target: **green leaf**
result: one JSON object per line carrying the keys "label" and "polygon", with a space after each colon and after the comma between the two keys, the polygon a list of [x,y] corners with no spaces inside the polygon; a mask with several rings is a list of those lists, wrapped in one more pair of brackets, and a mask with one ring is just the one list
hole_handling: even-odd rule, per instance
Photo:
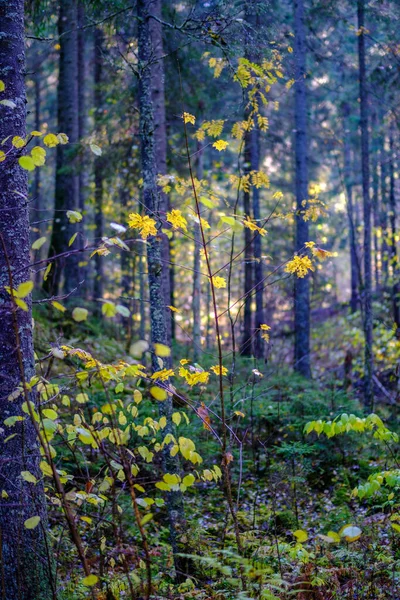
{"label": "green leaf", "polygon": [[82,584],[87,587],[90,587],[95,586],[99,579],[96,575],[92,574],[82,579]]}
{"label": "green leaf", "polygon": [[27,529],[35,529],[39,523],[41,519],[40,516],[33,516],[25,521],[24,523],[24,527]]}
{"label": "green leaf", "polygon": [[55,420],[59,417],[58,416],[55,410],[51,409],[44,409],[42,412],[45,417],[51,420]]}
{"label": "green leaf", "polygon": [[102,154],[102,149],[96,144],[92,143],[91,145],[90,143],[90,148],[93,153],[97,156],[101,156]]}
{"label": "green leaf", "polygon": [[120,304],[119,303],[116,307],[116,311],[124,317],[128,318],[130,316],[130,312],[128,308]]}
{"label": "green leaf", "polygon": [[21,416],[13,416],[6,418],[4,421],[4,425],[10,427],[14,426],[16,422],[23,421],[25,418]]}
{"label": "green leaf", "polygon": [[77,307],[73,310],[72,314],[72,318],[77,322],[85,321],[87,319],[88,315],[88,310],[84,308]]}
{"label": "green leaf", "polygon": [[71,223],[76,223],[82,221],[83,217],[81,213],[77,211],[69,210],[68,210],[66,214],[68,219]]}
{"label": "green leaf", "polygon": [[0,104],[8,107],[13,109],[16,108],[16,104],[12,101],[8,99],[5,99],[0,101]]}
{"label": "green leaf", "polygon": [[[46,241],[46,237],[43,236],[43,237],[38,238],[32,245],[32,249],[35,250],[37,250],[41,248]],[[50,265],[49,265],[50,267],[52,266]]]}
{"label": "green leaf", "polygon": [[105,302],[102,306],[102,314],[107,317],[111,318],[115,316],[117,312],[117,310],[115,304],[111,302]]}
{"label": "green leaf", "polygon": [[68,243],[69,248],[72,245],[76,238],[78,234],[79,233],[74,233],[76,234],[73,234]]}
{"label": "green leaf", "polygon": [[141,525],[145,525],[146,524],[153,519],[153,514],[151,513],[149,513],[145,515],[141,521]]}

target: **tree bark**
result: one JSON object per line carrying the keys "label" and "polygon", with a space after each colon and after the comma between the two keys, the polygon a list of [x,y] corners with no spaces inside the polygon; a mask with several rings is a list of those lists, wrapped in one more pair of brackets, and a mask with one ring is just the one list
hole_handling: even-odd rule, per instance
{"label": "tree bark", "polygon": [[[155,126],[152,88],[153,84],[153,71],[151,63],[154,58],[154,47],[151,36],[150,20],[154,5],[153,0],[138,0],[138,23],[139,87],[141,156],[143,184],[143,201],[146,214],[156,220],[158,231],[162,226],[162,212],[163,206],[156,180],[157,175]],[[150,307],[151,340],[154,348],[154,343],[168,344],[168,329],[164,290],[163,263],[163,236],[158,234],[147,239],[147,257]],[[184,519],[182,494],[178,492],[170,492],[166,498],[169,521],[170,534],[177,580],[185,580],[187,570],[187,560],[177,554],[186,552],[183,540],[186,525]],[[173,410],[172,396],[168,395],[167,399],[160,403],[160,414],[167,418],[166,434],[173,432],[172,414]],[[178,457],[172,457],[167,446],[163,453],[164,469],[171,474],[179,471]],[[158,371],[159,367],[157,356],[153,352],[153,369]],[[171,361],[164,359],[164,364],[167,368]]]}
{"label": "tree bark", "polygon": [[[167,171],[167,142],[165,96],[165,82],[163,50],[162,25],[157,19],[150,19],[149,24],[152,47],[152,62],[151,66],[152,88],[152,97],[155,129],[154,133],[155,139],[155,149],[157,174],[165,175]],[[173,305],[173,295],[175,286],[173,265],[171,263],[171,248],[173,244],[173,239],[169,239],[165,233],[159,232],[162,237],[163,283],[163,288],[166,306]],[[166,319],[168,340],[175,339],[175,330],[170,309],[166,314]],[[162,0],[153,0],[150,8],[152,14],[158,19],[162,19]],[[169,202],[169,196],[160,190],[161,211],[165,213],[170,209]],[[164,223],[164,230],[168,225]]]}
{"label": "tree bark", "polygon": [[372,294],[371,240],[371,204],[369,188],[370,181],[369,162],[368,104],[366,74],[365,43],[364,27],[365,17],[365,0],[358,0],[357,9],[359,34],[358,39],[360,102],[361,159],[363,204],[364,236],[363,252],[364,256],[364,285],[363,290],[365,347],[364,366],[364,397],[365,407],[367,411],[373,410],[373,354],[372,345],[373,339]]}
{"label": "tree bark", "polygon": [[[253,286],[253,256],[252,231],[245,226],[243,235],[244,251],[244,288],[243,293],[245,297],[244,304],[243,330],[240,351],[242,356],[252,356],[252,312],[251,308],[252,302],[252,298],[251,294]],[[248,174],[251,170],[251,132],[246,132],[244,146],[244,175]],[[251,200],[250,191],[243,191],[243,210],[244,216],[251,218]],[[250,116],[247,113],[246,119]]]}
{"label": "tree bark", "polygon": [[[380,180],[381,196],[380,217],[381,239],[381,247],[380,251],[381,257],[381,279],[383,287],[386,288],[388,284],[389,272],[389,251],[388,240],[389,236],[388,225],[388,214],[389,210],[388,203],[388,190],[387,186],[388,174],[388,159],[385,147],[385,136],[383,132],[380,138]],[[381,125],[383,128],[383,119]]]}
{"label": "tree bark", "polygon": [[344,174],[344,179],[347,201],[347,212],[349,224],[349,237],[350,255],[351,277],[351,289],[350,308],[352,314],[357,311],[359,299],[359,265],[357,249],[356,228],[354,218],[353,189],[353,178],[350,143],[348,126],[351,112],[350,106],[347,102],[343,104],[343,152]]}
{"label": "tree bark", "polygon": [[[0,597],[4,600],[49,600],[56,597],[52,570],[51,551],[48,545],[45,493],[40,482],[36,485],[22,480],[21,471],[30,471],[39,481],[42,476],[39,466],[40,455],[36,432],[30,419],[22,410],[21,406],[27,399],[36,403],[36,393],[27,389],[23,382],[28,382],[35,375],[32,329],[31,298],[26,298],[28,311],[15,307],[5,287],[17,288],[19,284],[30,279],[28,193],[27,173],[20,168],[18,160],[21,151],[14,148],[11,143],[13,136],[26,137],[25,61],[24,44],[24,0],[0,0],[0,78],[7,88],[2,96],[13,100],[15,108],[0,106],[0,131],[1,149],[7,153],[7,159],[0,164],[0,312],[1,319],[0,338],[0,409],[1,419],[0,442],[0,561]],[[40,516],[41,521],[33,531],[24,527],[24,521],[33,516]],[[12,427],[3,424],[4,420],[16,414],[25,418]],[[25,390],[13,400],[8,399],[21,385]]]}
{"label": "tree bark", "polygon": [[[95,87],[94,96],[96,115],[95,121],[98,129],[101,127],[103,98],[102,84],[103,51],[104,36],[102,30],[97,28],[95,33],[94,72],[94,83]],[[103,195],[104,161],[102,156],[97,156],[95,160],[94,174],[95,192],[95,231],[96,243],[100,245],[104,232],[103,201]],[[95,258],[95,272],[93,294],[96,305],[96,311],[97,317],[101,315],[101,302],[104,292],[104,257],[100,253],[96,253]]]}
{"label": "tree bark", "polygon": [[390,180],[390,192],[389,196],[390,200],[390,213],[391,235],[391,252],[392,274],[393,281],[392,292],[393,318],[398,331],[400,327],[400,291],[399,274],[396,235],[396,220],[397,212],[396,208],[395,183],[394,147],[394,139],[393,124],[390,125],[389,142],[390,162],[389,166]]}
{"label": "tree bark", "polygon": [[[294,23],[295,35],[294,44],[295,66],[295,139],[296,173],[296,203],[297,207],[295,252],[301,252],[304,248],[305,243],[309,240],[309,231],[308,222],[303,219],[303,212],[307,205],[308,191],[308,158],[306,76],[306,37],[304,19],[304,5],[303,0],[294,0]],[[310,353],[310,289],[309,276],[302,278],[296,278],[295,283],[294,301],[295,309],[295,338],[294,367],[297,372],[307,378],[311,378]]]}
{"label": "tree bark", "polygon": [[372,193],[373,191],[372,202],[373,222],[374,228],[373,232],[374,252],[374,265],[375,287],[376,292],[379,292],[380,288],[379,256],[379,245],[378,234],[377,234],[379,226],[379,196],[378,149],[377,138],[379,134],[377,130],[378,128],[377,115],[375,109],[372,114],[371,123],[372,138],[371,153],[372,183]]}
{"label": "tree bark", "polygon": [[[84,0],[78,0],[78,23],[79,27],[78,34],[78,95],[79,115],[78,119],[79,139],[81,141],[87,136],[87,108],[86,97],[88,70],[86,51],[86,41],[88,33],[84,28],[85,22],[85,9]],[[79,211],[84,214],[86,208],[86,204],[88,184],[88,161],[86,151],[86,147],[82,145],[80,157],[79,176]],[[87,264],[79,268],[80,277],[84,282],[82,292],[87,298],[89,289],[88,275],[90,271]],[[79,224],[79,246],[82,250],[85,245],[85,218]],[[79,260],[84,262],[83,258]]]}
{"label": "tree bark", "polygon": [[[69,222],[66,214],[67,210],[79,210],[79,177],[76,166],[76,147],[79,136],[78,72],[77,9],[77,0],[63,0],[60,4],[58,27],[60,49],[58,95],[58,130],[68,135],[70,144],[57,146],[56,186],[55,195],[55,210],[53,228],[50,245],[49,258],[62,253],[68,253],[69,247],[69,240],[76,231],[77,226]],[[60,292],[62,281],[64,275],[63,290],[67,294],[77,287],[79,282],[78,255],[75,253],[68,256],[63,256],[55,260],[43,287],[46,292],[55,295]]]}
{"label": "tree bark", "polygon": [[[194,271],[193,276],[193,356],[195,362],[199,362],[201,351],[201,276],[200,269],[201,267],[200,252],[202,246],[201,241],[201,232],[199,223],[194,223],[194,258],[193,267]],[[200,181],[203,177],[203,144],[199,141],[197,145],[197,179]]]}

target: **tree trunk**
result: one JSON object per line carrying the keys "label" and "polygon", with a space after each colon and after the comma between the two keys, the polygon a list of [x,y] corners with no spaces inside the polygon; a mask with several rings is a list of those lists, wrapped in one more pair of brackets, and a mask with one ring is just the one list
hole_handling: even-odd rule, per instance
{"label": "tree trunk", "polygon": [[[79,27],[78,34],[78,95],[79,115],[78,120],[79,136],[79,140],[83,140],[87,134],[87,118],[86,95],[88,71],[86,53],[86,48],[87,30],[83,29],[85,22],[85,9],[84,0],[79,0],[78,7],[78,23]],[[82,146],[80,158],[79,177],[79,210],[83,215],[86,208],[86,203],[88,184],[88,162],[86,152],[86,147]],[[88,265],[80,267],[79,271],[81,279],[84,281],[82,292],[87,298],[89,289],[88,280]],[[82,250],[85,245],[85,218],[79,224],[79,246]],[[83,262],[83,255],[79,260]]]}
{"label": "tree trunk", "polygon": [[[244,308],[243,331],[240,352],[243,356],[252,356],[252,312],[251,310],[252,298],[251,294],[253,286],[253,248],[252,241],[253,233],[249,228],[245,227],[243,240],[244,246],[244,288],[243,293],[245,297],[244,304]],[[248,174],[251,170],[251,132],[245,133],[244,152],[244,175]],[[250,191],[243,191],[243,211],[244,215],[251,219],[251,200]],[[246,119],[249,117],[247,113]]]}
{"label": "tree trunk", "polygon": [[[195,362],[199,362],[201,354],[201,276],[200,269],[201,267],[200,252],[202,246],[201,241],[201,232],[199,223],[194,223],[194,260],[193,267],[194,271],[193,276],[193,354]],[[197,145],[197,179],[200,181],[203,177],[203,144],[199,141]]]}
{"label": "tree trunk", "polygon": [[353,191],[353,182],[352,167],[350,143],[348,126],[351,112],[350,105],[346,102],[343,106],[343,151],[344,173],[344,179],[347,201],[347,212],[349,224],[349,238],[350,254],[351,276],[351,291],[350,308],[352,313],[356,312],[358,307],[359,295],[358,291],[359,287],[359,266],[357,250],[356,228],[354,218]]}
{"label": "tree trunk", "polygon": [[[385,148],[385,137],[383,132],[380,139],[380,171],[381,178],[380,182],[381,194],[380,220],[381,236],[381,248],[380,252],[381,256],[381,268],[382,276],[381,278],[383,287],[386,288],[388,284],[389,272],[389,253],[388,240],[389,236],[388,227],[388,192],[387,188],[388,170],[388,159]],[[381,126],[383,127],[383,120],[382,118]]]}
{"label": "tree trunk", "polygon": [[[151,66],[152,88],[152,96],[155,130],[154,129],[156,164],[157,174],[165,175],[167,171],[167,144],[165,98],[165,82],[163,50],[162,24],[155,19],[150,19],[149,26],[152,43],[153,62]],[[171,254],[170,249],[173,243],[166,235],[160,231],[159,235],[162,236],[163,288],[166,307],[173,304],[174,278],[174,270],[170,258]],[[168,342],[176,336],[170,310],[166,311],[166,319]],[[153,0],[150,9],[151,14],[160,19],[162,18],[162,0]],[[163,213],[170,209],[169,202],[169,196],[159,189],[161,203],[160,208]],[[164,222],[164,228],[169,227]]]}
{"label": "tree trunk", "polygon": [[389,149],[390,155],[389,174],[390,172],[390,212],[391,234],[391,252],[392,274],[393,279],[392,292],[393,318],[398,331],[400,327],[400,289],[399,276],[398,259],[396,243],[396,219],[397,213],[396,208],[395,185],[394,145],[393,132],[393,124],[390,124],[390,138],[389,136],[390,145]]}
{"label": "tree trunk", "polygon": [[[36,229],[38,235],[35,235],[35,239],[43,236],[45,231],[44,224],[39,222],[44,220],[45,214],[42,208],[41,181],[41,168],[36,168],[33,175],[33,180],[32,191],[34,206],[33,219],[30,221],[39,221],[38,227]],[[41,96],[40,73],[36,71],[34,78],[34,89],[35,111],[35,130],[40,131],[40,116]],[[40,269],[37,269],[35,276],[35,285],[40,285],[41,273]],[[37,252],[36,256],[36,260],[41,260],[43,256],[43,251],[41,247]]]}
{"label": "tree trunk", "polygon": [[373,195],[372,200],[373,222],[374,228],[373,232],[374,250],[374,264],[375,286],[376,292],[379,292],[380,288],[379,257],[379,242],[378,238],[379,218],[379,193],[378,152],[377,136],[379,135],[377,130],[378,128],[377,115],[375,110],[374,110],[371,121],[372,141],[371,153],[372,183],[372,187]]}
{"label": "tree trunk", "polygon": [[[154,58],[154,48],[151,37],[150,20],[154,5],[153,0],[138,0],[138,21],[139,88],[141,156],[143,185],[143,201],[146,213],[150,217],[156,220],[158,231],[162,225],[162,212],[163,206],[159,189],[156,182],[157,170],[155,142],[156,144],[152,88],[154,83],[151,62]],[[155,343],[168,344],[167,310],[165,304],[163,268],[163,237],[158,234],[147,239],[147,253],[150,311],[151,339],[153,347]],[[182,539],[185,534],[186,525],[184,520],[182,494],[178,492],[169,492],[166,498],[172,547],[177,580],[185,580],[187,570],[187,560],[177,554],[185,552],[185,544]],[[164,434],[173,433],[172,413],[173,411],[172,396],[168,395],[167,399],[160,403],[160,414],[168,419]],[[164,467],[167,473],[176,473],[180,470],[177,458],[170,455],[170,450],[167,446],[163,453]],[[157,357],[153,352],[153,370],[159,370]],[[164,364],[167,368],[171,361],[164,359]]]}
{"label": "tree trunk", "polygon": [[[307,134],[307,108],[306,85],[306,39],[304,19],[304,5],[303,0],[294,0],[294,22],[295,36],[294,43],[295,65],[295,138],[296,173],[296,205],[297,205],[295,250],[300,253],[304,248],[305,243],[309,240],[309,231],[308,222],[304,220],[302,214],[306,206],[308,195],[308,157]],[[296,371],[307,378],[311,378],[310,355],[310,289],[309,276],[302,278],[296,278],[295,283],[294,301],[295,307],[295,338],[294,367]]]}
{"label": "tree trunk", "polygon": [[373,410],[373,352],[372,348],[373,336],[373,324],[371,295],[372,289],[371,244],[371,205],[369,189],[370,180],[369,165],[369,143],[368,120],[368,102],[366,81],[365,41],[364,28],[365,6],[364,0],[358,0],[357,10],[358,18],[358,29],[360,33],[358,38],[359,74],[360,96],[360,119],[361,141],[361,158],[363,205],[364,233],[364,245],[363,249],[364,259],[364,285],[363,292],[364,314],[365,351],[364,366],[364,401],[367,412]]}
{"label": "tree trunk", "polygon": [[[0,339],[0,404],[1,424],[0,447],[0,526],[0,597],[5,600],[49,600],[56,597],[52,569],[51,550],[48,545],[47,534],[46,502],[43,487],[40,482],[36,485],[26,482],[21,476],[21,471],[28,471],[40,480],[42,476],[39,466],[40,455],[36,433],[32,421],[21,409],[22,403],[28,400],[36,402],[36,393],[27,389],[26,384],[35,374],[32,330],[31,297],[25,298],[28,305],[27,311],[14,307],[10,294],[5,290],[6,286],[17,288],[19,284],[30,279],[28,194],[27,173],[19,167],[18,158],[21,151],[14,148],[11,143],[13,136],[26,137],[25,121],[26,117],[24,34],[24,0],[0,0],[0,78],[5,84],[5,91],[1,96],[13,100],[15,108],[0,105],[0,140],[4,140],[0,148],[9,155],[0,165],[0,314],[1,318]],[[24,522],[32,516],[40,516],[41,521],[33,531],[24,527]],[[15,415],[25,417],[12,427],[3,424],[4,420]],[[25,390],[11,402],[9,398],[20,386]]]}
{"label": "tree trunk", "polygon": [[[103,96],[102,86],[103,48],[104,38],[102,30],[98,28],[95,32],[94,74],[94,82],[95,90],[94,97],[96,113],[96,121],[97,129],[101,127]],[[103,203],[103,184],[104,162],[102,156],[97,156],[95,160],[94,174],[95,190],[95,233],[96,243],[100,245],[104,232]],[[104,257],[100,253],[96,253],[95,258],[95,272],[93,294],[96,305],[95,311],[98,317],[101,315],[101,303],[104,293]]]}
{"label": "tree trunk", "polygon": [[[58,132],[66,133],[69,138],[69,146],[57,145],[57,154],[55,204],[55,213],[49,253],[49,258],[62,253],[67,253],[69,249],[69,241],[76,230],[76,225],[70,223],[65,212],[69,210],[79,210],[79,177],[76,166],[76,145],[79,139],[78,73],[77,10],[77,0],[63,0],[60,4],[58,27],[60,49],[58,95]],[[78,255],[75,253],[68,256],[63,256],[54,261],[47,279],[43,285],[44,290],[49,293],[55,295],[59,293],[61,288],[61,278],[64,274],[64,282],[63,289],[65,293],[69,293],[79,285]]]}

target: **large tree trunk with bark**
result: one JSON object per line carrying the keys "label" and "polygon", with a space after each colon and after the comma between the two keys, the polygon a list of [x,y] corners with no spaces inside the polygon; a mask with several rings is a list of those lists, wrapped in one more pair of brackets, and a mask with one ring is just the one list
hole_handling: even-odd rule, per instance
{"label": "large tree trunk with bark", "polygon": [[45,291],[54,295],[60,292],[62,280],[64,276],[63,291],[69,295],[79,284],[78,254],[73,253],[68,256],[69,242],[77,226],[71,223],[66,214],[68,210],[79,210],[79,176],[76,163],[76,156],[79,133],[78,72],[78,46],[77,25],[78,21],[77,0],[63,0],[60,4],[58,27],[60,50],[58,94],[58,131],[68,135],[70,144],[66,146],[58,145],[57,156],[54,224],[50,243],[49,258],[60,254],[64,255],[54,261],[50,272],[43,286]]}
{"label": "large tree trunk with bark", "polygon": [[368,102],[367,92],[365,50],[365,38],[364,29],[365,5],[364,0],[358,0],[358,29],[360,34],[358,39],[359,75],[360,97],[360,114],[361,148],[362,185],[363,201],[364,239],[363,251],[364,257],[364,283],[363,290],[364,318],[365,351],[364,364],[364,397],[365,407],[367,411],[373,410],[373,355],[372,351],[373,333],[372,300],[371,232],[371,204],[369,186],[370,182],[369,161]]}
{"label": "large tree trunk with bark", "polygon": [[[22,410],[22,404],[28,400],[36,402],[36,393],[27,389],[26,384],[35,375],[32,330],[31,299],[26,297],[28,310],[23,310],[15,306],[6,287],[16,289],[20,283],[30,280],[29,257],[29,230],[27,174],[19,167],[18,158],[21,152],[11,145],[12,136],[25,137],[26,100],[24,78],[25,74],[24,35],[24,0],[0,0],[0,78],[5,84],[5,91],[1,96],[15,102],[15,109],[0,105],[0,140],[5,140],[1,146],[2,151],[7,153],[7,158],[0,165],[0,316],[1,320],[0,337],[0,412],[1,416],[0,447],[0,596],[3,600],[49,600],[56,597],[52,570],[51,551],[48,545],[45,495],[41,483],[34,484],[26,481],[21,477],[21,471],[29,471],[39,480],[42,476],[39,467],[39,448],[35,429],[31,420]],[[31,530],[24,527],[24,522],[33,515],[41,518],[39,525]],[[13,426],[4,424],[5,419],[18,415],[24,419]],[[14,395],[20,387],[22,393]]]}
{"label": "large tree trunk with bark", "polygon": [[[294,20],[295,38],[294,43],[295,65],[295,133],[296,179],[296,203],[297,207],[295,252],[301,252],[304,248],[305,243],[309,240],[309,231],[308,222],[303,219],[303,212],[307,205],[308,193],[308,160],[307,127],[306,67],[306,39],[304,19],[304,5],[303,0],[294,0]],[[311,377],[310,356],[310,289],[309,276],[295,279],[294,301],[295,305],[295,340],[294,367],[296,371],[307,378]]]}
{"label": "large tree trunk with bark", "polygon": [[[152,78],[152,96],[155,130],[155,149],[157,174],[167,175],[167,141],[165,99],[165,75],[164,71],[163,32],[162,25],[159,20],[151,19],[149,24],[153,55],[151,68]],[[166,306],[173,305],[174,279],[174,269],[170,258],[171,254],[170,249],[173,243],[173,239],[169,240],[168,236],[160,231],[162,238],[163,282],[164,297]],[[168,340],[174,339],[175,335],[174,324],[171,317],[171,311],[167,310],[166,319]],[[153,0],[150,13],[158,19],[162,19],[162,0]],[[169,196],[160,190],[161,210],[165,213],[169,208]],[[164,229],[169,225],[164,224]]]}
{"label": "large tree trunk with bark", "polygon": [[[138,21],[139,87],[141,156],[143,184],[143,202],[146,214],[156,220],[158,232],[161,228],[164,216],[161,212],[164,208],[157,183],[156,140],[153,99],[153,74],[154,46],[152,41],[150,23],[155,3],[151,0],[138,0]],[[163,286],[165,281],[163,274],[164,239],[161,233],[149,237],[147,243],[147,255],[150,310],[151,339],[153,348],[156,343],[168,344],[167,310]],[[184,520],[182,492],[170,492],[166,498],[171,539],[177,580],[185,580],[187,570],[187,560],[178,554],[187,552],[183,540],[186,533],[186,524]],[[173,411],[172,396],[168,395],[167,399],[160,403],[160,414],[167,418],[167,425],[164,430],[165,434],[173,433],[172,413]],[[180,470],[176,457],[172,457],[167,446],[163,454],[165,472],[176,473]],[[158,371],[159,367],[157,356],[153,352],[153,369]],[[169,367],[170,361],[164,358],[164,366]]]}

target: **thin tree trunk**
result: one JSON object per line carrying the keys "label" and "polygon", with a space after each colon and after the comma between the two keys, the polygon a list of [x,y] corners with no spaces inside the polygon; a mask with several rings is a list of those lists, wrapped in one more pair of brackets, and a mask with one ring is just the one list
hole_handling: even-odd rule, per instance
{"label": "thin tree trunk", "polygon": [[[95,162],[94,172],[95,194],[95,233],[96,243],[100,244],[104,233],[103,198],[104,162],[102,156],[97,156]],[[98,128],[101,124],[101,119],[103,99],[102,83],[103,51],[102,52],[104,39],[102,30],[97,28],[95,32],[94,80],[95,90],[96,121]],[[96,303],[96,315],[101,316],[101,304],[99,301],[103,298],[104,292],[104,258],[100,253],[96,253],[95,258],[95,272],[93,294]]]}
{"label": "thin tree trunk", "polygon": [[[32,329],[31,298],[27,297],[28,310],[24,311],[14,305],[5,287],[17,288],[19,284],[30,279],[28,195],[27,173],[19,167],[18,158],[21,151],[14,148],[11,143],[13,136],[26,137],[25,61],[24,40],[24,0],[9,0],[0,3],[0,79],[6,84],[3,97],[11,99],[15,104],[15,109],[0,105],[0,137],[2,150],[7,153],[7,159],[0,164],[0,314],[1,319],[0,338],[0,408],[2,432],[0,438],[0,561],[0,597],[5,600],[48,600],[56,598],[52,568],[51,551],[48,545],[47,532],[46,500],[43,487],[40,481],[36,485],[25,481],[21,476],[21,471],[28,471],[39,480],[42,476],[39,466],[40,457],[37,437],[32,421],[22,410],[21,405],[28,400],[36,403],[36,393],[25,386],[35,374]],[[39,516],[41,521],[33,531],[24,527],[24,522],[32,516]],[[14,416],[20,416],[24,418],[12,427],[4,424],[5,419]],[[10,402],[9,396],[21,387],[24,391]]]}
{"label": "thin tree trunk", "polygon": [[[86,48],[87,30],[83,29],[85,22],[85,6],[83,0],[79,0],[78,7],[78,23],[79,27],[78,34],[78,95],[79,115],[78,119],[79,135],[79,140],[83,140],[87,134],[87,118],[86,95],[88,71],[87,67]],[[86,202],[88,183],[88,163],[85,146],[82,146],[82,152],[80,157],[79,180],[79,210],[83,215],[86,208]],[[82,291],[88,297],[88,265],[80,267],[80,277],[85,281]],[[84,249],[85,243],[85,218],[79,224],[79,247]],[[79,261],[84,261],[82,257]]]}
{"label": "thin tree trunk", "polygon": [[[253,286],[253,246],[252,241],[253,233],[249,228],[245,227],[243,240],[244,246],[244,288],[243,293],[245,297],[244,306],[243,331],[240,352],[243,356],[252,356],[252,313],[251,308],[252,302],[252,298],[251,294]],[[244,150],[244,175],[248,174],[251,170],[252,154],[252,132],[245,133]],[[251,218],[251,198],[250,191],[243,191],[243,211],[245,217]],[[249,118],[248,110],[245,119]]]}
{"label": "thin tree trunk", "polygon": [[398,331],[400,327],[400,287],[397,249],[396,244],[396,219],[397,213],[396,208],[395,185],[394,145],[393,132],[393,124],[391,124],[389,137],[390,145],[389,147],[390,157],[389,171],[390,175],[390,213],[391,235],[391,252],[392,274],[393,278],[392,293],[393,317]]}
{"label": "thin tree trunk", "polygon": [[[79,136],[78,79],[77,6],[77,0],[63,0],[60,4],[58,27],[60,50],[58,93],[58,131],[68,134],[70,144],[66,146],[59,144],[57,148],[56,183],[55,198],[55,213],[49,253],[49,258],[55,255],[68,252],[69,248],[69,240],[76,231],[77,225],[69,222],[66,212],[70,210],[79,210],[79,178],[76,166],[76,146]],[[43,289],[54,296],[60,292],[62,274],[64,278],[63,292],[69,293],[78,286],[79,281],[78,256],[76,253],[59,258],[54,262],[46,280],[43,284]]]}
{"label": "thin tree trunk", "polygon": [[[157,19],[150,19],[149,25],[152,44],[153,62],[151,66],[152,86],[152,96],[155,130],[154,128],[156,164],[157,174],[165,175],[167,171],[167,143],[165,97],[165,82],[163,50],[162,25]],[[170,259],[171,254],[170,250],[173,244],[173,239],[169,239],[166,234],[160,231],[159,235],[162,236],[163,283],[165,306],[173,305],[173,299],[175,283],[173,266]],[[175,329],[170,310],[166,314],[166,320],[168,340],[175,339]],[[162,19],[162,0],[153,0],[150,13],[158,19]],[[159,189],[161,203],[160,208],[164,214],[169,208],[169,196]],[[164,228],[168,227],[164,223]]]}
{"label": "thin tree trunk", "polygon": [[360,96],[360,119],[361,141],[361,159],[364,227],[364,287],[363,292],[364,314],[365,351],[364,366],[364,399],[366,410],[373,410],[373,353],[372,349],[373,333],[372,301],[371,297],[372,287],[371,248],[371,205],[369,189],[370,180],[369,165],[369,143],[368,120],[368,104],[366,76],[365,43],[364,27],[365,9],[365,0],[358,0],[357,10],[358,18],[358,29],[360,33],[358,38],[359,74]]}
{"label": "thin tree trunk", "polygon": [[[200,272],[201,264],[200,258],[201,242],[201,232],[199,223],[194,223],[194,262],[193,267],[194,271],[193,278],[193,354],[195,363],[199,361],[201,353],[201,276]],[[199,141],[197,145],[197,179],[200,181],[203,177],[203,144]]]}
{"label": "thin tree trunk", "polygon": [[343,127],[344,131],[343,138],[343,148],[344,178],[347,201],[347,210],[349,225],[350,267],[351,265],[351,291],[350,308],[352,313],[357,311],[359,296],[358,290],[359,276],[359,267],[357,251],[356,229],[354,219],[353,190],[353,182],[352,167],[350,143],[348,126],[351,112],[349,103],[344,103],[343,108]]}
{"label": "thin tree trunk", "polygon": [[[264,358],[265,346],[260,327],[265,322],[263,302],[264,291],[263,280],[262,243],[262,236],[257,232],[255,232],[254,243],[254,275],[255,295],[256,307],[254,327],[255,327],[254,354],[255,358],[260,359]],[[259,170],[259,129],[255,128],[252,132],[252,165],[251,163],[252,170]],[[260,191],[254,186],[252,191],[253,207],[253,216],[256,223],[260,228],[262,226],[260,208]]]}
{"label": "thin tree trunk", "polygon": [[[388,239],[389,235],[388,226],[388,192],[387,188],[388,170],[388,159],[385,147],[385,137],[383,133],[380,139],[380,171],[381,177],[380,181],[381,193],[380,221],[381,235],[381,260],[382,282],[383,287],[386,288],[388,284],[389,272],[389,254]],[[383,119],[381,124],[383,128]]]}
{"label": "thin tree trunk", "polygon": [[378,135],[377,128],[378,127],[376,111],[373,111],[371,122],[372,136],[371,158],[372,178],[372,184],[373,196],[372,201],[373,219],[374,231],[373,229],[374,252],[374,264],[375,286],[376,292],[379,292],[380,288],[379,257],[379,242],[378,238],[379,218],[379,187],[378,158],[377,135]]}
{"label": "thin tree trunk", "polygon": [[[153,0],[138,0],[138,31],[139,79],[140,127],[142,173],[143,179],[143,201],[147,215],[156,220],[158,229],[162,226],[162,212],[163,206],[160,196],[160,191],[156,183],[157,169],[155,144],[156,140],[152,89],[153,83],[153,72],[151,65],[154,55],[154,49],[151,37],[150,20],[154,5]],[[168,341],[167,313],[165,304],[163,268],[163,243],[161,235],[148,237],[147,246],[148,280],[149,281],[151,337],[152,344],[160,343],[165,345]],[[185,580],[187,570],[187,560],[178,554],[186,551],[183,537],[186,535],[182,496],[181,492],[170,492],[166,498],[172,547],[177,580]],[[160,414],[166,417],[167,423],[164,434],[173,433],[172,413],[173,411],[172,396],[168,395],[167,399],[160,403]],[[176,473],[179,469],[177,458],[170,455],[170,450],[167,446],[163,452],[164,467],[167,473]],[[159,366],[157,357],[153,352],[153,369],[158,370]],[[167,358],[163,363],[167,366],[171,363]]]}
{"label": "thin tree trunk", "polygon": [[[295,65],[295,131],[296,179],[296,205],[297,205],[295,250],[300,253],[304,248],[305,243],[309,240],[309,231],[308,222],[303,219],[304,204],[308,198],[308,160],[307,127],[306,66],[306,37],[304,19],[304,5],[303,0],[294,0],[294,22],[295,36],[294,43]],[[294,301],[295,307],[295,338],[294,367],[296,371],[307,378],[311,377],[310,356],[310,289],[309,276],[302,278],[296,278],[295,283]]]}
{"label": "thin tree trunk", "polygon": [[[32,191],[34,206],[33,221],[42,221],[45,214],[42,209],[41,180],[41,168],[36,168],[33,175],[33,182]],[[36,72],[34,79],[35,117],[35,130],[40,132],[40,116],[41,96],[40,73]],[[41,237],[44,233],[44,223],[39,223],[37,230],[38,235],[34,237]],[[38,269],[35,274],[35,285],[40,285],[41,273],[40,269]],[[37,252],[36,260],[41,260],[43,256],[43,251],[41,247]]]}

